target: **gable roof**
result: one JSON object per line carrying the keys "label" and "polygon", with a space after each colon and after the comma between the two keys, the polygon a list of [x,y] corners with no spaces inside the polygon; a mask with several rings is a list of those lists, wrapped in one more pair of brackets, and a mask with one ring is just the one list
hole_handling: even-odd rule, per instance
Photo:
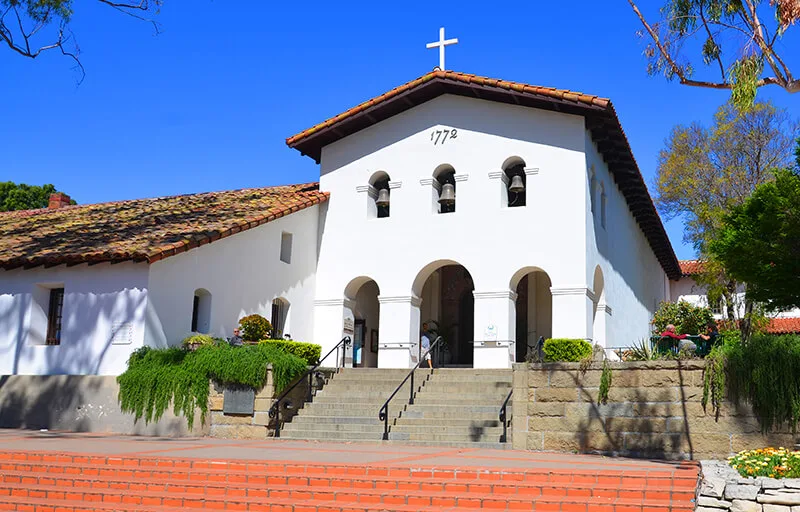
{"label": "gable roof", "polygon": [[634,217],[648,240],[649,244],[669,278],[675,280],[682,276],[678,261],[639,169],[610,99],[568,90],[537,86],[450,71],[433,71],[354,107],[342,113],[286,139],[287,145],[320,162],[323,147],[441,95],[450,94],[583,116],[594,141],[608,166],[612,176],[622,192]]}
{"label": "gable roof", "polygon": [[0,213],[0,268],[7,269],[90,263],[134,261],[151,263],[271,221],[328,200],[329,194],[319,190],[318,183],[246,189],[64,207],[56,209],[43,209]]}

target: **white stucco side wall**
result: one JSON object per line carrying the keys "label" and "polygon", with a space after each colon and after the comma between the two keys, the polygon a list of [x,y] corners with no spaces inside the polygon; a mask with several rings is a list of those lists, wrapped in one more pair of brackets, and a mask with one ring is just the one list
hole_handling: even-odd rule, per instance
{"label": "white stucco side wall", "polygon": [[[123,263],[88,266],[41,268],[0,271],[0,375],[25,374],[51,375],[60,374],[85,375],[116,375],[124,371],[130,352],[142,346],[144,337],[144,322],[147,299],[147,280],[148,268],[146,264]],[[45,345],[49,296],[49,288],[64,287],[61,344],[52,346]]]}
{"label": "white stucco side wall", "polygon": [[[669,282],[664,271],[651,248],[641,228],[637,223],[621,191],[616,184],[588,131],[584,138],[586,158],[584,183],[587,255],[585,271],[586,281],[594,293],[595,271],[599,267],[602,272],[604,293],[594,298],[596,304],[594,322],[597,328],[593,335],[601,344],[609,348],[629,346],[650,335],[650,322],[659,303],[670,298]],[[592,168],[595,176],[593,192],[591,176]],[[605,226],[602,226],[603,208],[605,208]],[[594,193],[594,211],[592,211],[592,193]],[[603,202],[601,194],[605,194],[605,207]]]}
{"label": "white stucco side wall", "polygon": [[[381,296],[381,351],[385,344],[406,344],[418,338],[420,289],[428,274],[444,263],[461,263],[469,272],[475,284],[475,340],[479,342],[492,324],[498,341],[514,340],[512,276],[522,269],[541,269],[548,273],[554,288],[571,290],[585,286],[584,154],[584,122],[582,117],[445,94],[322,148],[321,190],[332,192],[324,222],[317,279],[315,340],[329,347],[340,338],[330,333],[341,332],[343,291],[350,281],[362,275],[376,280]],[[524,160],[527,171],[527,207],[508,208],[501,175],[503,163],[512,156]],[[445,214],[436,213],[436,193],[431,182],[436,168],[447,163],[456,174],[456,212]],[[380,170],[390,175],[391,215],[387,218],[370,217],[367,187],[371,176]],[[575,303],[579,310],[570,315],[561,308],[553,316],[553,335],[585,337],[586,333],[586,294]],[[457,137],[435,144],[436,130],[457,130]]]}
{"label": "white stucco side wall", "polygon": [[[313,341],[312,325],[317,246],[319,207],[313,206],[263,225],[228,237],[152,264],[149,277],[150,302],[148,307],[145,340],[151,346],[177,345],[191,330],[193,299],[196,289],[204,289],[210,293],[210,315],[209,334],[225,337],[230,336],[240,317],[255,313],[271,319],[272,301],[277,298],[284,298],[290,303],[284,331],[298,341]],[[281,239],[283,233],[292,233],[291,263],[281,261]]]}

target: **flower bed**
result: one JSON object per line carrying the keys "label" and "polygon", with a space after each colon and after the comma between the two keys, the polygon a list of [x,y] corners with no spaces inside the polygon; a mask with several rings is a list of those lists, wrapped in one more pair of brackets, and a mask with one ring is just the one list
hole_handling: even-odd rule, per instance
{"label": "flower bed", "polygon": [[760,476],[774,478],[800,478],[800,451],[792,451],[781,447],[779,448],[768,448],[744,451],[728,459],[729,463],[733,469],[737,470],[742,477],[756,477]]}

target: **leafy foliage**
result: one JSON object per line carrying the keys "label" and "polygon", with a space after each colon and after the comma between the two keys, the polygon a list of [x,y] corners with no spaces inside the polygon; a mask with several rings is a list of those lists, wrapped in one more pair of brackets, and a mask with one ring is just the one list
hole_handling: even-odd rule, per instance
{"label": "leafy foliage", "polygon": [[620,358],[624,361],[648,361],[657,360],[662,358],[658,351],[654,350],[650,341],[646,339],[642,339],[637,342],[634,342],[633,346],[620,354]]}
{"label": "leafy foliage", "polygon": [[226,344],[202,346],[192,353],[178,348],[156,349],[144,347],[134,352],[129,359],[127,370],[116,379],[120,388],[118,398],[122,412],[134,413],[136,420],[144,418],[146,423],[158,421],[172,402],[174,414],[184,416],[187,420],[189,428],[193,427],[195,410],[200,410],[203,424],[207,413],[210,381],[214,380],[224,385],[245,386],[259,389],[266,383],[266,366],[271,363],[276,391],[281,391],[306,369],[306,361],[275,347],[264,345],[233,347]]}
{"label": "leafy foliage", "polygon": [[728,335],[722,345],[715,348],[707,359],[709,363],[704,378],[703,406],[707,405],[710,401],[717,415],[723,399],[726,395],[736,402],[751,404],[763,431],[767,432],[774,427],[786,424],[795,432],[800,420],[800,372],[800,336],[794,335],[777,336],[765,334],[755,334],[750,343],[745,344],[735,336]]}
{"label": "leafy foliage", "polygon": [[[731,99],[738,108],[744,110],[752,106],[758,88],[767,85],[776,85],[791,93],[800,91],[800,81],[794,78],[785,58],[779,55],[787,51],[780,39],[794,23],[800,19],[800,0],[770,0],[768,8],[761,8],[761,0],[664,0],[659,19],[651,23],[632,0],[628,1],[645,29],[639,35],[648,39],[645,55],[648,59],[647,70],[650,75],[662,74],[669,80],[678,79],[683,85],[731,90]],[[711,77],[695,78],[696,67],[692,64],[699,56]],[[764,16],[766,9],[772,10],[771,15]]]}
{"label": "leafy foliage", "polygon": [[270,336],[272,329],[272,325],[267,319],[260,315],[256,314],[250,315],[240,319],[239,324],[241,328],[243,341],[258,341],[266,339]]}
{"label": "leafy foliage", "polygon": [[[48,206],[50,194],[57,192],[53,184],[46,184],[41,186],[33,185],[29,185],[22,183],[18,184],[10,181],[6,182],[0,182],[0,211],[7,211],[26,210],[44,208]],[[76,204],[75,200],[71,200],[71,204]],[[0,0],[1,6],[4,0]]]}
{"label": "leafy foliage", "polygon": [[261,340],[259,344],[275,347],[287,353],[292,354],[306,361],[306,364],[310,366],[316,364],[319,360],[321,356],[321,346],[316,344],[285,340]]}
{"label": "leafy foliage", "polygon": [[684,301],[676,302],[661,302],[657,311],[655,312],[653,320],[653,332],[657,335],[665,331],[667,325],[673,324],[678,334],[696,334],[704,332],[706,327],[713,322],[713,316],[711,311],[708,307],[696,306]]}
{"label": "leafy foliage", "polygon": [[215,338],[211,336],[206,334],[197,333],[193,333],[182,340],[182,346],[186,347],[190,345],[212,345],[216,342]]}
{"label": "leafy foliage", "polygon": [[738,471],[741,476],[746,477],[791,478],[800,478],[800,451],[791,451],[785,448],[770,448],[765,448],[739,452],[736,456],[729,457],[728,462],[732,468]]}
{"label": "leafy foliage", "polygon": [[747,282],[747,294],[751,299],[762,303],[771,309],[800,307],[800,211],[800,176],[787,170],[777,173],[777,181],[760,185],[749,199],[726,216],[719,237],[710,244],[711,250],[737,280]]}
{"label": "leafy foliage", "polygon": [[551,339],[545,340],[543,349],[546,362],[579,362],[584,359],[591,357],[593,352],[592,344],[582,339],[557,338]]}
{"label": "leafy foliage", "polygon": [[608,365],[607,360],[604,360],[603,364],[598,395],[598,403],[602,404],[606,404],[608,400],[608,394],[610,387],[612,383],[612,370]]}

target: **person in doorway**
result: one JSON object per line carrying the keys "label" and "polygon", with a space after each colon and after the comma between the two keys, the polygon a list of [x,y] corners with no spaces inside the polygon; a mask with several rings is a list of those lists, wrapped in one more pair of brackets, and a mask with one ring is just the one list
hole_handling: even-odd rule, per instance
{"label": "person in doorway", "polygon": [[431,345],[430,334],[428,331],[428,324],[423,322],[422,329],[421,338],[420,338],[422,350],[422,357],[428,362],[428,366],[432,369],[432,361],[430,351]]}
{"label": "person in doorway", "polygon": [[233,331],[233,336],[228,339],[229,344],[232,346],[242,346],[243,344],[243,339],[240,334],[240,330],[237,326]]}

